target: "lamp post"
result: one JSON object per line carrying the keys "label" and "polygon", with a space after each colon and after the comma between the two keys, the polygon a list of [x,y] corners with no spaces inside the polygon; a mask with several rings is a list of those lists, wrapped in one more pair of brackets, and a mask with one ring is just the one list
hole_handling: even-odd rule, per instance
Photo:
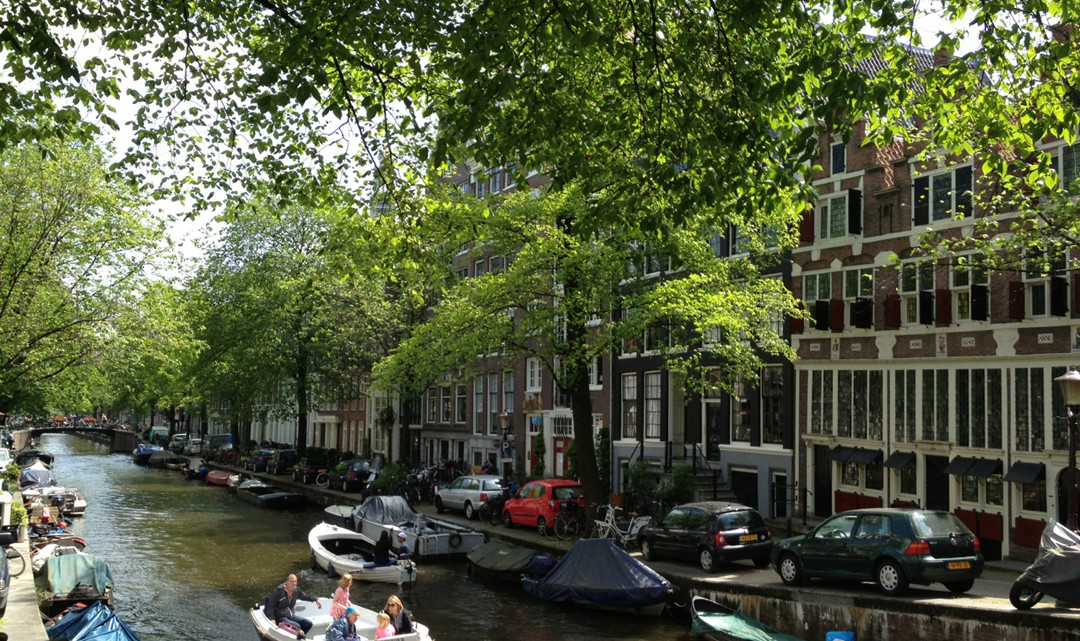
{"label": "lamp post", "polygon": [[1053,380],[1061,384],[1061,386],[1068,412],[1068,464],[1066,480],[1067,500],[1067,527],[1072,531],[1077,531],[1077,481],[1075,472],[1076,462],[1076,438],[1078,414],[1080,414],[1080,373],[1076,370],[1071,370]]}

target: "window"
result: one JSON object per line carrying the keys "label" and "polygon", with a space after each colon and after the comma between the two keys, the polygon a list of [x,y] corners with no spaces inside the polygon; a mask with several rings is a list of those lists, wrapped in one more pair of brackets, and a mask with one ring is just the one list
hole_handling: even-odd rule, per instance
{"label": "window", "polygon": [[897,442],[913,443],[916,439],[917,410],[916,401],[916,370],[899,370],[894,373],[895,423],[895,438]]}
{"label": "window", "polygon": [[973,369],[969,370],[958,370],[954,373],[955,381],[955,392],[954,401],[955,407],[956,441],[959,446],[998,449],[1002,447],[1002,426],[1001,415],[1003,411],[1002,371],[998,369]]}
{"label": "window", "polygon": [[570,407],[571,403],[569,392],[562,386],[567,378],[565,361],[560,358],[556,357],[555,366],[555,370],[558,374],[554,378],[554,385],[555,389],[554,400],[554,406],[564,408]]}
{"label": "window", "polygon": [[966,165],[949,171],[917,177],[913,182],[913,226],[925,225],[932,221],[937,221],[955,218],[964,218],[972,216],[972,166]]}
{"label": "window", "polygon": [[974,256],[966,256],[958,258],[959,264],[952,267],[951,280],[951,287],[953,298],[953,318],[958,321],[977,320],[984,321],[988,319],[988,275],[985,269],[978,266],[980,258]]}
{"label": "window", "polygon": [[511,371],[505,371],[503,374],[503,411],[509,414],[513,414],[515,405],[514,396],[514,373]]}
{"label": "window", "polygon": [[934,324],[934,306],[935,264],[931,261],[916,263],[907,263],[901,266],[900,285],[902,323],[906,325],[927,324]]}
{"label": "window", "polygon": [[818,213],[819,239],[839,238],[848,234],[847,217],[848,213],[847,202],[848,204],[847,192],[843,194],[825,199],[818,206]]}
{"label": "window", "polygon": [[531,392],[535,393],[541,391],[542,381],[542,366],[539,358],[532,357],[526,360],[526,392]]}
{"label": "window", "polygon": [[748,242],[749,240],[746,235],[742,230],[740,226],[733,225],[731,229],[731,255],[734,256],[743,255],[748,253]]}
{"label": "window", "polygon": [[883,439],[883,419],[882,408],[884,403],[883,384],[883,372],[879,370],[839,370],[837,380],[837,432],[839,436],[879,441]]}
{"label": "window", "polygon": [[437,390],[434,388],[429,388],[426,393],[427,422],[434,423],[437,417]]}
{"label": "window", "polygon": [[463,384],[457,384],[455,387],[455,422],[460,423],[465,423],[467,419],[467,395],[466,386]]}
{"label": "window", "polygon": [[720,456],[722,446],[727,440],[727,418],[724,405],[726,395],[717,382],[717,370],[710,370],[708,374],[710,385],[702,395],[706,452],[706,456],[710,458],[716,458]]}
{"label": "window", "polygon": [[594,391],[603,389],[603,373],[601,357],[597,356],[590,361],[588,372],[589,388]]}
{"label": "window", "polygon": [[488,271],[491,273],[498,273],[502,271],[502,258],[499,256],[493,256],[488,259]]}
{"label": "window", "polygon": [[1022,502],[1023,510],[1031,512],[1046,512],[1046,481],[1044,476],[1030,483],[1020,484],[1022,495]]}
{"label": "window", "polygon": [[485,273],[486,261],[481,259],[474,262],[474,276],[477,277],[481,276]]}
{"label": "window", "polygon": [[918,492],[918,482],[917,457],[899,469],[900,485],[900,493],[904,494],[913,495]]}
{"label": "window", "polygon": [[492,372],[487,374],[488,396],[488,404],[489,420],[488,424],[489,430],[489,434],[498,434],[500,429],[499,422],[499,382],[500,374],[497,372]]}
{"label": "window", "polygon": [[811,372],[810,413],[810,427],[811,433],[820,434],[833,434],[833,371],[822,371],[818,370]]}
{"label": "window", "polygon": [[481,374],[474,379],[474,434],[483,434],[484,417],[485,415],[484,408],[484,378]]}
{"label": "window", "polygon": [[570,438],[574,437],[573,421],[572,416],[566,416],[559,415],[551,417],[551,432],[553,437]]}
{"label": "window", "polygon": [[661,372],[646,372],[644,376],[645,388],[645,437],[651,439],[659,439],[661,434]]}
{"label": "window", "polygon": [[1044,451],[1044,442],[1043,431],[1045,423],[1044,392],[1045,369],[1041,368],[1016,368],[1014,375],[1014,395],[1016,441],[1014,446],[1016,450],[1038,452]]}
{"label": "window", "polygon": [[761,402],[762,442],[766,444],[783,445],[783,370],[781,365],[770,365],[763,367],[760,384]]}
{"label": "window", "polygon": [[846,144],[842,142],[838,142],[831,145],[831,174],[835,175],[845,173],[846,169]]}
{"label": "window", "polygon": [[1060,163],[1058,169],[1061,182],[1060,188],[1070,193],[1076,193],[1080,190],[1080,186],[1075,182],[1080,175],[1080,141],[1070,146],[1065,146],[1061,148],[1060,157]]}
{"label": "window", "polygon": [[922,394],[921,413],[922,435],[923,440],[949,442],[949,370],[928,370],[922,370]]}
{"label": "window", "polygon": [[848,324],[853,327],[868,329],[873,327],[874,305],[874,270],[871,266],[867,268],[851,269],[843,272],[844,282],[844,295],[848,316]]}
{"label": "window", "polygon": [[1003,504],[1003,478],[1001,474],[994,474],[987,478],[971,475],[962,475],[961,480],[961,500],[970,503],[982,503],[999,506]]}
{"label": "window", "polygon": [[740,375],[734,386],[734,394],[731,398],[731,441],[736,442],[748,443],[751,439],[751,413],[749,393],[749,382]]}
{"label": "window", "polygon": [[1025,311],[1028,317],[1063,316],[1068,315],[1068,279],[1062,276],[1065,272],[1065,256],[1059,252],[1048,252],[1040,250],[1028,250],[1025,254],[1023,277],[1025,289],[1026,307]]}
{"label": "window", "polygon": [[440,421],[444,423],[449,423],[452,421],[453,413],[453,394],[451,388],[448,386],[440,386],[439,388],[441,411]]}
{"label": "window", "polygon": [[622,437],[628,439],[636,439],[638,434],[637,417],[637,376],[634,372],[622,375]]}
{"label": "window", "polygon": [[828,272],[824,273],[803,275],[804,297],[804,301],[811,302],[821,300],[828,301],[831,297],[831,292],[832,274]]}

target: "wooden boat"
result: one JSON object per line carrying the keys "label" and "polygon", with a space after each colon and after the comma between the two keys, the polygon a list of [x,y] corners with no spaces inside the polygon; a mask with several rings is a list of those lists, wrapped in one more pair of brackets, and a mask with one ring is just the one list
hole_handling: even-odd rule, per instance
{"label": "wooden boat", "polygon": [[694,597],[691,601],[692,631],[700,635],[709,641],[804,641],[799,638],[779,631],[760,621],[744,615],[725,605],[702,597]]}
{"label": "wooden boat", "polygon": [[89,604],[95,601],[102,601],[111,607],[113,588],[113,581],[109,565],[103,557],[89,554],[68,554],[48,557],[41,572],[43,579],[43,590],[39,592],[41,611],[49,618],[78,603]]}
{"label": "wooden boat", "polygon": [[[306,636],[307,641],[324,641],[327,628],[332,624],[333,620],[330,614],[331,599],[323,597],[318,599],[318,607],[315,602],[298,601],[294,610],[297,615],[312,621],[313,626]],[[265,613],[265,603],[257,603],[249,611],[249,616],[259,635],[269,641],[297,641],[297,632],[278,627]],[[358,639],[365,641],[374,639],[377,626],[375,611],[353,604],[360,613],[356,624]],[[428,628],[422,624],[414,622],[414,633],[387,637],[392,641],[431,641]]]}
{"label": "wooden boat", "polygon": [[479,576],[519,583],[523,575],[539,578],[546,576],[556,564],[555,559],[534,549],[516,545],[500,540],[492,540],[467,553],[466,557],[468,562],[467,573],[471,576]]}
{"label": "wooden boat", "polygon": [[267,484],[259,479],[249,479],[240,483],[237,487],[237,496],[241,499],[261,507],[276,509],[284,509],[303,508],[306,503],[306,498],[301,494],[284,490]]}
{"label": "wooden boat", "polygon": [[354,529],[364,536],[372,549],[383,531],[388,531],[394,541],[398,532],[404,532],[413,559],[460,557],[486,542],[486,535],[471,528],[415,512],[403,497],[394,495],[377,495],[368,497],[363,503],[353,509]]}
{"label": "wooden boat", "polygon": [[633,614],[658,615],[664,611],[673,595],[673,587],[665,578],[614,544],[610,539],[580,539],[545,577],[538,579],[526,576],[522,578],[522,587],[527,594],[547,601],[572,603],[589,607]]}
{"label": "wooden boat", "polygon": [[408,584],[416,581],[417,571],[415,565],[409,560],[395,561],[392,565],[377,566],[369,560],[370,553],[365,554],[366,545],[361,534],[329,523],[319,523],[309,532],[308,539],[311,555],[312,569],[321,568],[333,577],[348,572],[354,580],[398,584]]}
{"label": "wooden boat", "polygon": [[233,473],[226,470],[209,470],[205,476],[205,484],[225,487]]}

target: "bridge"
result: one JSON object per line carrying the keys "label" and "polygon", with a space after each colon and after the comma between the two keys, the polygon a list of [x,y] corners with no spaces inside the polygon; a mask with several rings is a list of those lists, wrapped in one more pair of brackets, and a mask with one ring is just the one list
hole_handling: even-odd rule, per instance
{"label": "bridge", "polygon": [[131,453],[139,443],[139,435],[129,430],[109,427],[100,427],[55,425],[44,427],[34,427],[13,432],[12,435],[14,440],[13,451],[18,451],[27,447],[32,439],[43,434],[72,434],[101,442],[107,442],[112,453]]}

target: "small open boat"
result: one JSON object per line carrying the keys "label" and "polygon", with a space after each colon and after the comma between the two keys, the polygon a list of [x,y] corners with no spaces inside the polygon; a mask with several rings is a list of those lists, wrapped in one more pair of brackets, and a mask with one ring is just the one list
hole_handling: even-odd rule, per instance
{"label": "small open boat", "polygon": [[204,480],[207,485],[215,485],[225,487],[233,473],[226,470],[219,470],[215,469],[207,472]]}
{"label": "small open boat", "polygon": [[694,597],[691,601],[692,631],[698,634],[709,641],[804,641],[799,638],[779,631],[764,623],[753,618],[746,616],[727,606],[703,597]]}
{"label": "small open boat", "polygon": [[365,537],[369,546],[373,548],[383,531],[387,531],[394,538],[398,532],[404,532],[413,559],[426,559],[462,556],[486,542],[486,534],[465,526],[415,512],[403,497],[394,495],[375,495],[369,497],[353,509],[354,529]]}
{"label": "small open boat", "polygon": [[399,584],[408,584],[416,580],[417,573],[415,565],[409,560],[395,561],[392,565],[376,566],[364,553],[369,548],[361,534],[332,524],[320,523],[309,532],[308,540],[311,551],[312,570],[318,567],[327,571],[332,577],[348,572],[355,580]]}
{"label": "small open boat", "polygon": [[48,557],[41,572],[44,582],[44,590],[40,593],[41,609],[47,617],[52,617],[77,603],[90,604],[95,601],[102,601],[111,606],[113,583],[110,567],[104,557],[88,554],[66,554]]}
{"label": "small open boat", "polygon": [[353,529],[353,507],[342,505],[332,505],[324,508],[324,518],[326,522],[346,528]]}
{"label": "small open boat", "polygon": [[241,499],[261,507],[276,509],[291,509],[304,507],[307,499],[301,494],[284,490],[267,484],[259,479],[249,479],[240,483],[237,487],[237,496]]}
{"label": "small open boat", "polygon": [[471,576],[480,576],[519,583],[523,575],[539,578],[546,576],[556,564],[556,559],[531,548],[516,545],[500,540],[492,540],[467,553],[466,557],[468,562],[467,571]]}
{"label": "small open boat", "polygon": [[[313,627],[305,636],[308,641],[324,641],[327,628],[332,624],[333,620],[330,614],[331,598],[318,598],[318,607],[315,602],[298,601],[294,610],[295,614],[312,621]],[[267,617],[264,603],[257,603],[249,611],[249,615],[259,635],[269,641],[294,641],[298,638],[296,632],[279,627]],[[353,604],[360,614],[355,626],[360,640],[374,640],[377,627],[375,611]],[[431,641],[428,628],[422,624],[414,622],[414,633],[387,637],[392,641]]]}

